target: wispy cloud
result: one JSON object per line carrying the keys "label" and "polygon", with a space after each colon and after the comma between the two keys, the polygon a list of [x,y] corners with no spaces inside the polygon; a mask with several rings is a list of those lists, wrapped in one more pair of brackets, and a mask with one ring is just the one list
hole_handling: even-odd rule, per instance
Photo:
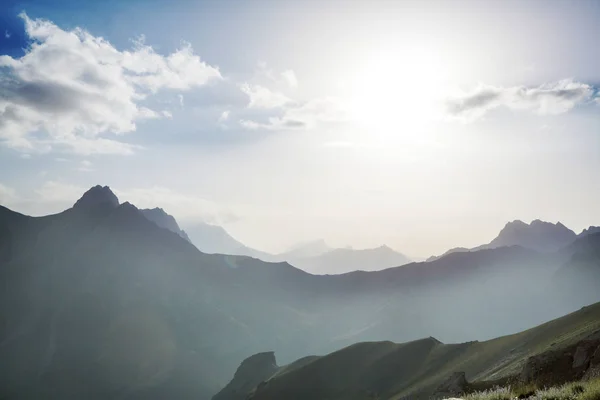
{"label": "wispy cloud", "polygon": [[13,35],[7,30],[5,30],[4,36],[7,40],[8,39]]}
{"label": "wispy cloud", "polygon": [[518,86],[514,87],[501,87],[481,85],[471,92],[458,95],[447,99],[445,104],[447,113],[452,117],[467,122],[480,118],[493,109],[504,107],[514,110],[526,110],[541,114],[560,114],[570,110],[579,104],[590,101],[594,95],[594,89],[591,85],[567,79],[552,83],[548,83],[535,87]]}
{"label": "wispy cloud", "polygon": [[315,128],[318,124],[327,123],[340,123],[348,120],[348,113],[340,100],[335,98],[317,98],[298,104],[294,103],[285,107],[281,115],[269,117],[266,122],[262,122],[251,120],[241,120],[240,125],[246,129],[257,130],[277,130],[306,129]]}
{"label": "wispy cloud", "polygon": [[65,31],[48,20],[32,19],[21,13],[27,35],[33,42],[21,58],[0,55],[0,139],[8,146],[18,149],[42,152],[60,148],[82,154],[105,153],[130,154],[136,148],[114,138],[100,137],[109,134],[121,134],[136,131],[136,122],[147,119],[170,117],[168,112],[151,110],[140,103],[162,89],[187,90],[221,78],[218,68],[205,64],[193,51],[189,44],[183,44],[179,50],[166,56],[156,53],[153,48],[145,44],[143,37],[136,39],[132,50],[120,51],[103,38],[94,36],[81,28]]}

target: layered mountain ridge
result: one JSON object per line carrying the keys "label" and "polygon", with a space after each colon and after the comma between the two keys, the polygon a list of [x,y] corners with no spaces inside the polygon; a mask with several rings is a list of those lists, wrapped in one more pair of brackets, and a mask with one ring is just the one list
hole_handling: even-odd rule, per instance
{"label": "layered mountain ridge", "polygon": [[556,252],[546,254],[516,246],[452,254],[434,262],[416,263],[376,272],[358,271],[341,275],[315,276],[283,263],[269,263],[250,257],[203,253],[178,234],[158,226],[131,203],[120,204],[102,187],[82,196],[77,206],[51,216],[31,217],[0,207],[0,360],[0,398],[177,399],[207,399],[226,385],[240,361],[255,353],[274,351],[285,364],[312,354],[327,354],[358,342],[391,340],[399,343],[433,335],[444,343],[486,339],[515,332],[556,317],[598,300],[600,235],[589,235]]}

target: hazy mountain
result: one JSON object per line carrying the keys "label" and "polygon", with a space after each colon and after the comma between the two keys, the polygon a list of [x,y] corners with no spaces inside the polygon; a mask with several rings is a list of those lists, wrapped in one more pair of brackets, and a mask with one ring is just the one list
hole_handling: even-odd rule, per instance
{"label": "hazy mountain", "polygon": [[189,242],[190,240],[186,232],[181,229],[178,224],[174,217],[167,213],[161,208],[154,208],[152,209],[140,209],[141,213],[148,219],[158,225],[159,227],[167,229],[177,234]]}
{"label": "hazy mountain", "polygon": [[445,342],[483,339],[518,331],[577,308],[599,295],[594,281],[576,291],[591,290],[587,297],[569,295],[567,284],[560,297],[552,285],[561,280],[557,271],[568,262],[582,258],[593,264],[599,261],[597,243],[580,239],[562,253],[543,254],[516,246],[453,254],[429,263],[414,263],[377,272],[359,272],[325,276],[310,275],[285,263],[269,263],[246,257],[204,254],[177,234],[157,226],[131,203],[120,204],[109,188],[96,187],[85,193],[72,209],[44,217],[28,217],[0,206],[0,360],[0,398],[160,399],[169,398],[205,400],[225,385],[243,358],[272,349],[285,364],[308,354],[326,354],[356,342],[386,340],[407,341],[432,335]]}
{"label": "hazy mountain", "polygon": [[188,228],[187,231],[191,241],[197,248],[203,252],[211,254],[216,254],[243,255],[268,260],[272,258],[270,254],[253,249],[248,247],[231,236],[223,227],[201,222]]}
{"label": "hazy mountain", "polygon": [[466,248],[462,247],[457,247],[449,250],[439,256],[432,256],[426,259],[427,262],[434,261],[445,256],[449,254],[460,252],[469,252],[471,249]]}
{"label": "hazy mountain", "polygon": [[279,254],[275,256],[277,259],[286,261],[300,259],[300,258],[315,257],[330,251],[334,249],[330,248],[322,238],[317,240],[311,241],[298,244],[292,247],[285,252]]}
{"label": "hazy mountain", "polygon": [[539,220],[535,220],[528,224],[518,220],[509,223],[500,231],[499,235],[488,244],[479,248],[492,248],[506,246],[517,245],[543,252],[555,251],[573,242],[578,237],[574,232],[559,222],[555,224]]}
{"label": "hazy mountain", "polygon": [[[304,358],[281,368],[274,368],[275,358],[271,352],[253,356],[244,361],[225,390],[215,396],[213,400],[276,400],[283,399],[294,400],[317,399],[343,400],[350,399],[427,399],[435,393],[451,374],[457,371],[463,371],[472,386],[489,387],[494,385],[488,382],[518,376],[528,358],[550,350],[569,352],[580,344],[585,349],[584,343],[593,343],[592,351],[600,342],[593,339],[600,331],[600,302],[571,314],[520,333],[483,342],[470,342],[459,344],[445,344],[431,337],[406,343],[379,342],[359,343],[322,357]],[[247,367],[249,363],[258,364],[252,372]],[[248,389],[248,382],[255,382],[254,388]]]}
{"label": "hazy mountain", "polygon": [[[471,251],[509,246],[520,246],[542,252],[550,252],[557,251],[572,243],[578,236],[575,232],[571,230],[559,222],[555,224],[539,220],[535,220],[528,224],[519,220],[515,220],[506,224],[504,228],[499,232],[498,236],[489,243],[470,249],[462,247],[454,248],[439,256],[432,256],[426,261],[432,261],[451,253]],[[580,234],[580,237],[594,231],[595,227],[590,227],[590,231],[585,231]]]}
{"label": "hazy mountain", "polygon": [[340,274],[358,270],[369,271],[374,271],[404,265],[412,261],[404,255],[395,251],[387,246],[382,246],[377,248],[361,250],[347,249],[339,249],[331,250],[319,255],[311,257],[302,257],[287,259],[291,264],[305,271],[315,274]]}

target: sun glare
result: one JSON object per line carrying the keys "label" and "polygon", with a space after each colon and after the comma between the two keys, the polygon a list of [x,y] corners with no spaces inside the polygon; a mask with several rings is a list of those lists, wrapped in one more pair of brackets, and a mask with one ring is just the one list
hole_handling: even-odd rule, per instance
{"label": "sun glare", "polygon": [[352,97],[353,111],[360,122],[382,134],[396,134],[400,133],[404,136],[416,132],[436,118],[436,107],[440,90],[444,80],[443,66],[434,53],[425,48],[414,47],[398,50],[383,50],[371,53],[357,73],[352,84]]}

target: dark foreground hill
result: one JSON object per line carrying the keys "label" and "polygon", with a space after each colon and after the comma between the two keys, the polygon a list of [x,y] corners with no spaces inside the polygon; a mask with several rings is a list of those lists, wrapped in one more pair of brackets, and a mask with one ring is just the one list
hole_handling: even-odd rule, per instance
{"label": "dark foreground hill", "polygon": [[[553,354],[550,350],[567,349],[575,343],[590,343],[587,355],[576,355],[582,352],[576,345],[568,354],[554,351],[567,358],[569,370],[580,368],[580,375],[584,373],[595,350],[600,348],[600,302],[566,316],[520,333],[482,342],[470,342],[459,344],[444,344],[432,337],[405,343],[379,342],[359,343],[322,357],[305,358],[273,371],[274,357],[270,352],[268,358],[257,354],[244,362],[229,385],[212,399],[217,400],[273,400],[277,399],[298,400],[315,399],[346,400],[428,398],[433,395],[448,378],[458,371],[465,372],[467,379],[475,386],[482,381],[495,381],[509,377],[528,379],[535,378],[538,372],[531,367],[536,361],[550,357],[531,357],[540,354]],[[545,365],[546,374],[556,365]],[[254,362],[254,369],[246,368],[250,360]],[[255,387],[248,391],[248,382],[254,382]],[[590,337],[597,338],[588,342],[581,341]]]}
{"label": "dark foreground hill", "polygon": [[147,219],[134,205],[119,202],[107,187],[94,187],[71,208],[59,214],[34,218],[0,207],[0,398],[121,399],[207,399],[226,385],[242,358],[272,349],[285,364],[308,354],[326,354],[357,342],[389,340],[402,342],[432,335],[444,342],[480,340],[523,330],[600,299],[594,279],[600,261],[598,234],[556,253],[542,254],[516,246],[454,254],[433,262],[412,264],[377,272],[356,272],[334,276],[313,276],[284,263],[268,263],[247,257],[205,254],[177,234]]}

